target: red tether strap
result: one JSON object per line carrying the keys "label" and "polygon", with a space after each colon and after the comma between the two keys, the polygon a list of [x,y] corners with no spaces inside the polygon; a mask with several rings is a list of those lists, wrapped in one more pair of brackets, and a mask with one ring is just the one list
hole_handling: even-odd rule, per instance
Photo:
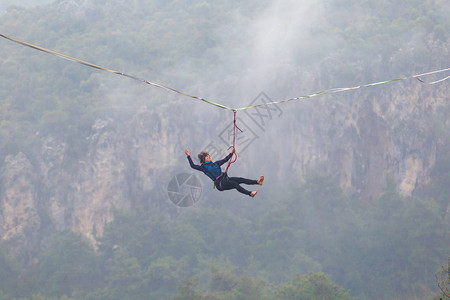
{"label": "red tether strap", "polygon": [[[242,133],[242,131],[236,124],[236,117],[237,111],[232,111],[234,112],[233,129],[233,143],[232,148],[235,149],[236,133],[236,128],[240,130]],[[235,151],[234,154],[234,161],[232,156],[228,163],[227,167],[225,171],[225,173],[227,173],[230,166],[233,163],[237,160],[237,155]]]}

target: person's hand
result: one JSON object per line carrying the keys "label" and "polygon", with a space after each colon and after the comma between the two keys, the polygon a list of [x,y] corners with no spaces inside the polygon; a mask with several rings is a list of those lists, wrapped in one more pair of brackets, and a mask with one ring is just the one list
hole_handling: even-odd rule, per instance
{"label": "person's hand", "polygon": [[236,152],[235,148],[232,148],[231,153],[235,154],[234,153]]}
{"label": "person's hand", "polygon": [[185,153],[187,156],[191,156],[191,154],[186,148]]}

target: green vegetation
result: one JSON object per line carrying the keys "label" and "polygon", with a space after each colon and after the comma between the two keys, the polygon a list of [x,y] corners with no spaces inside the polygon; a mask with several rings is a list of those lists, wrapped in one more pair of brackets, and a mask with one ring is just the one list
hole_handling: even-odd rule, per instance
{"label": "green vegetation", "polygon": [[[102,65],[191,92],[193,86],[200,87],[205,93],[209,86],[221,81],[226,76],[244,76],[243,66],[252,59],[255,34],[250,25],[259,13],[265,9],[270,1],[196,1],[111,1],[107,3],[99,0],[81,4],[76,1],[64,1],[31,9],[15,8],[0,16],[2,33]],[[82,155],[86,135],[95,117],[114,111],[126,111],[142,105],[159,105],[167,95],[121,78],[72,63],[2,40],[2,57],[0,79],[0,157],[20,151],[30,152],[34,141],[48,134],[67,140],[76,155]],[[358,61],[371,70],[362,81],[369,82],[383,71],[383,78],[405,71],[431,69],[441,65],[446,54],[438,55],[447,42],[450,23],[440,1],[404,1],[400,4],[396,1],[342,1],[326,0],[320,8],[328,18],[316,26],[306,29],[313,38],[298,40],[291,45],[294,54],[275,63],[274,69],[286,69],[286,63],[297,69],[314,68],[323,69],[321,89],[355,82],[353,78],[362,76]],[[219,95],[225,98],[232,95]]]}
{"label": "green vegetation", "polygon": [[[4,244],[0,248],[0,299],[177,299],[368,299],[388,299],[430,295],[437,291],[434,275],[448,255],[450,232],[445,214],[450,196],[450,158],[446,147],[438,153],[436,166],[430,184],[412,197],[401,197],[392,182],[387,182],[383,195],[368,204],[344,194],[332,176],[312,174],[304,183],[292,182],[283,187],[284,191],[260,202],[257,207],[243,204],[238,211],[219,204],[186,209],[174,219],[159,211],[118,211],[93,249],[87,241],[70,231],[57,233],[45,241],[37,261],[30,269],[22,270]],[[57,1],[52,5],[30,9],[12,8],[0,18],[2,33],[108,67],[190,92],[194,88],[206,91],[226,77],[243,75],[253,53],[248,51],[255,39],[248,25],[271,1],[153,1],[96,0],[92,1]],[[167,102],[170,96],[111,74],[104,73],[2,40],[0,52],[0,165],[6,155],[24,151],[32,160],[41,138],[50,135],[67,142],[74,160],[86,154],[86,139],[96,118],[106,115],[124,119],[142,105],[157,106]],[[294,55],[287,61],[277,60],[275,68],[287,68],[295,74],[304,69],[322,70],[317,77],[323,87],[333,87],[359,79],[364,83],[410,70],[429,70],[448,62],[438,49],[448,48],[449,17],[441,12],[445,1],[381,1],[327,0],[322,2],[328,18],[307,32],[315,39],[300,40],[292,45]],[[430,130],[449,145],[448,133],[443,126],[449,112],[437,112],[435,120],[430,120]],[[415,127],[408,124],[395,130],[407,133]],[[229,91],[220,91],[224,98],[230,96]]]}
{"label": "green vegetation", "polygon": [[82,238],[70,232],[55,233],[32,269],[25,272],[16,267],[5,252],[0,253],[1,279],[0,288],[6,296],[18,298],[39,295],[58,298],[66,296],[77,299],[165,299],[172,297],[179,299],[324,299],[348,299],[352,296],[358,299],[384,299],[431,294],[436,291],[435,274],[448,253],[450,233],[439,204],[431,199],[425,200],[417,197],[405,198],[398,195],[393,184],[388,184],[385,192],[378,200],[366,205],[353,205],[352,200],[343,195],[338,186],[330,176],[314,175],[295,191],[296,196],[283,197],[270,200],[277,203],[272,209],[250,221],[245,210],[235,213],[223,208],[189,208],[177,218],[171,220],[156,212],[133,211],[116,213],[115,220],[106,227],[104,235],[98,242],[98,250],[94,251]]}

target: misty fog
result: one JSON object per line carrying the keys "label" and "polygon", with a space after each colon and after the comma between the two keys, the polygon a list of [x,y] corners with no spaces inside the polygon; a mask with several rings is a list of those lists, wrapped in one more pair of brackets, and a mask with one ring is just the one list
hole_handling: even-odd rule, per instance
{"label": "misty fog", "polygon": [[[184,152],[187,148],[197,164],[197,153],[207,150],[215,161],[228,155],[232,142],[233,112],[199,100],[0,39],[0,283],[0,299],[127,299],[186,299],[188,294],[197,299],[283,299],[314,297],[341,299],[439,299],[439,289],[435,279],[449,254],[450,215],[448,179],[450,173],[448,105],[449,80],[431,85],[417,81],[413,75],[449,68],[450,6],[444,1],[353,1],[322,0],[252,1],[68,0],[11,2],[0,0],[0,33],[33,44],[234,108],[316,94],[329,89],[350,87],[401,78],[393,82],[237,111],[236,162],[231,165],[228,175],[255,179],[264,174],[265,182],[253,199],[234,190],[219,192],[207,176],[190,168]],[[195,205],[184,207],[175,205],[168,190],[179,183],[182,196],[201,191]],[[449,75],[448,71],[422,77],[427,83]],[[195,184],[173,180],[195,175]]]}

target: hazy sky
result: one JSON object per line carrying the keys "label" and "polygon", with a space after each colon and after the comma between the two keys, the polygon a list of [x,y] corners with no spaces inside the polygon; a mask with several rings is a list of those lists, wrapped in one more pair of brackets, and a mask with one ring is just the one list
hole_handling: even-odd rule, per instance
{"label": "hazy sky", "polygon": [[28,7],[37,6],[53,2],[55,0],[0,0],[0,13],[7,9],[9,7],[15,5],[15,6]]}

